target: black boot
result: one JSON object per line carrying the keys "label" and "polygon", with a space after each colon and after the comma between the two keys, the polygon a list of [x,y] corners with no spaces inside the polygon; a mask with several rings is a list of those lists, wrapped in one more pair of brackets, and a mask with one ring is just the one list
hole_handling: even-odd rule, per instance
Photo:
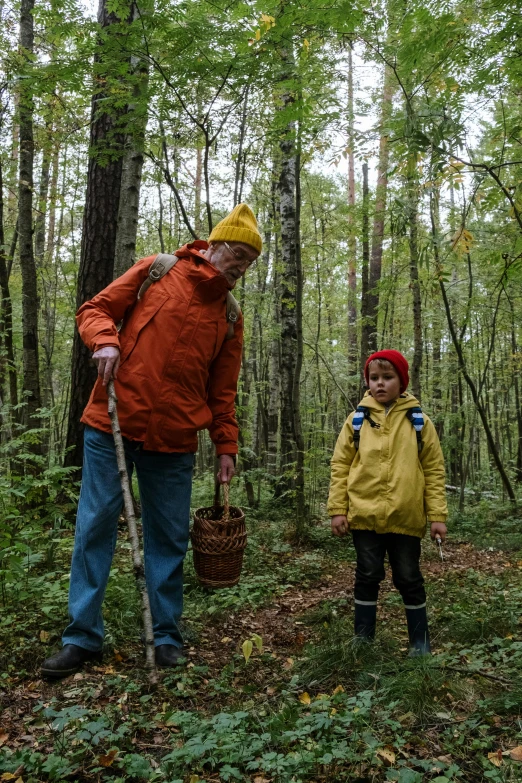
{"label": "black boot", "polygon": [[355,605],[355,610],[354,629],[355,637],[359,639],[373,640],[375,635],[377,604],[359,603],[356,600]]}
{"label": "black boot", "polygon": [[46,678],[63,678],[75,673],[88,661],[102,662],[102,652],[88,650],[73,644],[67,644],[58,653],[44,661],[41,667],[41,675]]}
{"label": "black boot", "polygon": [[186,655],[184,648],[179,648],[172,645],[163,644],[165,645],[159,645],[155,647],[155,657],[156,665],[162,668],[171,668],[184,663]]}
{"label": "black boot", "polygon": [[428,626],[426,606],[418,608],[405,608],[407,621],[410,646],[410,657],[431,654],[430,640]]}

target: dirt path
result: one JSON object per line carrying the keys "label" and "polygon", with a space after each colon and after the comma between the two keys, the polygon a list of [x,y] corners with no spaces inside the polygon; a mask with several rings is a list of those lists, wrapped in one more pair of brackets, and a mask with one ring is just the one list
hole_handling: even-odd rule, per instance
{"label": "dirt path", "polygon": [[[312,588],[304,590],[298,588],[286,590],[269,605],[255,612],[251,611],[231,615],[219,625],[209,627],[201,640],[205,643],[193,654],[202,659],[214,670],[228,661],[232,651],[239,650],[243,641],[254,633],[262,637],[264,648],[280,656],[298,655],[304,644],[310,639],[310,632],[300,617],[305,613],[319,606],[322,602],[346,599],[351,606],[355,566],[354,562],[332,565],[331,573],[325,574],[323,579]],[[468,542],[454,542],[444,547],[444,563],[440,559],[437,549],[428,549],[422,561],[422,571],[427,581],[457,577],[471,569],[485,573],[499,574],[508,568],[520,568],[519,564],[511,562],[506,554],[500,551],[477,550]],[[383,600],[394,589],[388,568],[387,575],[381,587],[380,595]],[[394,613],[402,614],[402,607],[394,608]],[[401,623],[400,632],[404,631]]]}

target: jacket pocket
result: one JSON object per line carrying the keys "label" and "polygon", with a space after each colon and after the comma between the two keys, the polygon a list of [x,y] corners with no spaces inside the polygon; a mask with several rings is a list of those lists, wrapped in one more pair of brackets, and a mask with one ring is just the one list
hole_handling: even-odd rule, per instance
{"label": "jacket pocket", "polygon": [[142,330],[154,317],[169,298],[167,294],[154,291],[149,292],[149,297],[144,301],[142,307],[139,302],[135,308],[129,324],[129,332],[128,336],[122,335],[121,342],[121,357],[120,366],[129,358],[135,346],[140,333]]}

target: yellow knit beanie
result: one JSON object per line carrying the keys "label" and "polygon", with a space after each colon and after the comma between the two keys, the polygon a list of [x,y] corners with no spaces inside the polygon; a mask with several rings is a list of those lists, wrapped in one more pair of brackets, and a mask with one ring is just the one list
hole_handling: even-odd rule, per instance
{"label": "yellow knit beanie", "polygon": [[208,239],[209,242],[217,241],[235,241],[245,243],[253,247],[260,253],[262,248],[262,238],[259,232],[255,215],[248,205],[243,203],[236,206],[229,215],[228,215],[215,226]]}

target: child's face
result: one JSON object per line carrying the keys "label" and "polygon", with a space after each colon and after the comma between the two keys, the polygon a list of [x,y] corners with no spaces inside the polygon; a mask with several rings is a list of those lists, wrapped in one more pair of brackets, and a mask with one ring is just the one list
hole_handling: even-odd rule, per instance
{"label": "child's face", "polygon": [[381,360],[371,361],[369,372],[369,388],[373,398],[382,404],[386,405],[398,398],[400,394],[400,379],[398,373],[390,362]]}

